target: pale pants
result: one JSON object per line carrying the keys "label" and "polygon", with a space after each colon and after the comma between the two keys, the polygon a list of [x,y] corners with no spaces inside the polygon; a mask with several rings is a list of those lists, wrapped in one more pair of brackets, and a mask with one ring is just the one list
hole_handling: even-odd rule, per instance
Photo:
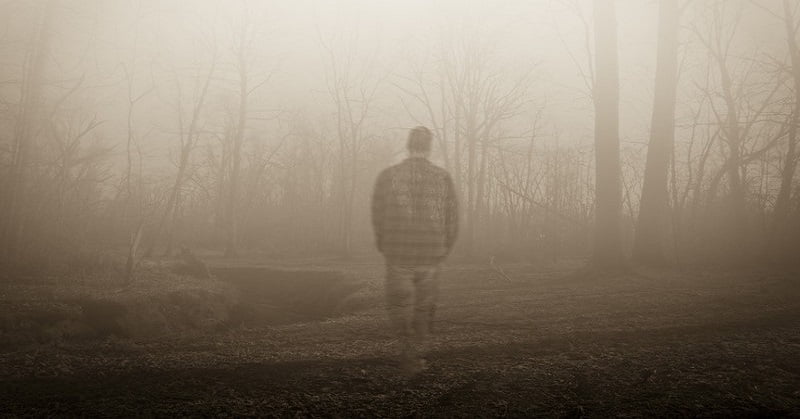
{"label": "pale pants", "polygon": [[387,266],[386,285],[386,295],[389,320],[400,341],[402,355],[406,357],[418,357],[429,350],[429,337],[435,312],[439,286],[438,282],[439,266],[435,265],[416,266],[412,265],[391,265]]}

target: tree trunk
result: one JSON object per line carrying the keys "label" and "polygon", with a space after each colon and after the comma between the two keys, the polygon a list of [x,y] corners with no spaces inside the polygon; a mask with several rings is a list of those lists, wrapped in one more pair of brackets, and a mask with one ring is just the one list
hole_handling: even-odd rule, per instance
{"label": "tree trunk", "polygon": [[467,214],[466,251],[468,255],[472,255],[475,235],[475,211],[476,189],[475,191],[476,177],[477,153],[476,151],[477,141],[472,122],[474,119],[470,117],[467,121],[467,161]]}
{"label": "tree trunk", "polygon": [[166,230],[167,245],[165,253],[170,253],[173,239],[176,215],[180,202],[180,196],[189,162],[191,154],[197,140],[197,126],[200,114],[204,106],[206,97],[216,66],[216,53],[212,59],[209,71],[205,78],[202,89],[193,110],[192,117],[187,133],[182,132],[178,135],[185,135],[181,145],[181,153],[178,170],[174,183],[171,189],[165,209],[154,235],[152,242],[145,255],[150,256],[157,245],[162,231]]}
{"label": "tree trunk", "polygon": [[790,203],[792,186],[797,164],[797,132],[800,121],[800,52],[796,37],[797,26],[790,8],[789,0],[783,0],[784,21],[787,38],[787,42],[791,60],[791,73],[793,77],[794,91],[794,107],[789,124],[789,129],[787,137],[788,145],[781,176],[781,184],[775,204],[767,252],[773,258],[782,262],[790,260],[793,255],[786,242],[786,233],[788,229]]}
{"label": "tree trunk", "polygon": [[454,147],[453,165],[454,171],[454,182],[456,190],[461,197],[463,197],[462,161],[462,149],[461,130],[460,125],[461,121],[460,114],[460,109],[454,98],[453,112],[454,112],[453,120],[454,119],[453,125]]}
{"label": "tree trunk", "polygon": [[238,120],[232,150],[232,162],[231,173],[229,177],[229,195],[227,205],[227,219],[226,242],[225,257],[236,257],[238,253],[237,247],[238,237],[238,216],[237,205],[239,193],[239,178],[241,162],[241,151],[246,128],[247,114],[248,84],[247,63],[245,54],[247,25],[243,25],[239,48],[238,49],[238,56],[240,99],[238,114]]}
{"label": "tree trunk", "polygon": [[619,268],[623,263],[620,228],[621,208],[621,184],[620,151],[618,125],[619,91],[615,0],[594,0],[595,41],[595,61],[596,77],[593,94],[595,109],[595,133],[596,173],[595,182],[596,204],[594,244],[592,263],[596,268],[605,269]]}
{"label": "tree trunk", "polygon": [[8,198],[4,205],[4,213],[0,238],[0,263],[13,262],[17,256],[24,223],[22,217],[25,198],[27,164],[39,125],[43,125],[40,121],[42,109],[42,92],[44,84],[45,61],[49,54],[52,36],[51,27],[53,19],[55,0],[49,0],[43,6],[41,22],[33,44],[33,50],[24,68],[26,73],[23,78],[22,86],[21,113],[15,127],[12,161],[8,178],[9,192]]}
{"label": "tree trunk", "polygon": [[439,84],[441,101],[440,105],[441,117],[441,136],[439,139],[441,149],[444,162],[444,166],[447,171],[452,171],[452,166],[450,160],[450,156],[447,143],[448,141],[447,118],[447,101],[445,85],[445,74],[443,70],[440,74],[440,82]]}
{"label": "tree trunk", "polygon": [[358,145],[360,142],[361,130],[353,125],[351,129],[353,146],[352,145],[350,160],[351,160],[350,169],[350,189],[347,201],[345,225],[346,236],[345,239],[345,256],[348,257],[352,256],[352,232],[353,216],[358,177]]}
{"label": "tree trunk", "polygon": [[[487,175],[486,175],[488,159],[488,139],[484,137],[481,142],[480,159],[480,166],[478,171],[478,175],[476,187],[476,194],[472,216],[475,217],[476,221],[483,217],[488,213],[482,209],[485,209],[482,203],[486,200],[485,196],[487,195],[486,190],[487,184],[486,179]],[[474,238],[475,221],[471,225]],[[474,242],[469,249],[474,250]]]}
{"label": "tree trunk", "polygon": [[742,144],[743,140],[738,111],[738,105],[735,99],[733,82],[727,67],[725,58],[720,53],[717,60],[722,82],[723,95],[725,100],[727,113],[723,130],[729,151],[726,174],[729,190],[727,199],[730,212],[727,223],[731,236],[728,241],[731,245],[731,257],[737,257],[744,256],[747,226],[745,192],[741,174],[742,164]]}
{"label": "tree trunk", "polygon": [[677,79],[677,51],[678,7],[677,0],[661,0],[659,8],[659,33],[655,91],[650,140],[648,147],[647,158],[633,252],[633,258],[640,263],[652,265],[661,265],[666,262],[665,249],[668,226],[669,203],[667,186],[670,161],[674,144],[674,122]]}

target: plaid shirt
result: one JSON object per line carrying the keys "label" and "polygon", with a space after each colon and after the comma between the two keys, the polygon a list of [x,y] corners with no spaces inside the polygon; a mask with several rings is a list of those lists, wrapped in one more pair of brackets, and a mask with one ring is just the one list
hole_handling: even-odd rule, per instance
{"label": "plaid shirt", "polygon": [[413,157],[386,169],[378,176],[372,199],[372,220],[378,249],[385,257],[388,263],[394,265],[432,265],[440,263],[448,254],[452,248],[458,233],[458,207],[454,185],[448,173],[423,158]]}

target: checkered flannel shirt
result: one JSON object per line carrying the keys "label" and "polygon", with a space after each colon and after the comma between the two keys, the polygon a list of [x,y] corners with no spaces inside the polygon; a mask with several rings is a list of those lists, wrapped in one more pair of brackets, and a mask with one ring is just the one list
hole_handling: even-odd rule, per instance
{"label": "checkered flannel shirt", "polygon": [[372,199],[372,220],[378,250],[385,256],[387,263],[397,265],[433,265],[441,262],[450,252],[458,234],[458,205],[454,186],[450,176],[445,170],[434,165],[424,158],[414,157],[386,169],[377,178]]}

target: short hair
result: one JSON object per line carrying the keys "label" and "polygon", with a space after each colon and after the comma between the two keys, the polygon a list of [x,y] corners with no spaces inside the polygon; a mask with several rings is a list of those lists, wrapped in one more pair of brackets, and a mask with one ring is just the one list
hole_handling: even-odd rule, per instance
{"label": "short hair", "polygon": [[408,136],[407,147],[410,152],[427,152],[431,151],[432,137],[431,131],[426,127],[422,126],[418,126],[411,129]]}

